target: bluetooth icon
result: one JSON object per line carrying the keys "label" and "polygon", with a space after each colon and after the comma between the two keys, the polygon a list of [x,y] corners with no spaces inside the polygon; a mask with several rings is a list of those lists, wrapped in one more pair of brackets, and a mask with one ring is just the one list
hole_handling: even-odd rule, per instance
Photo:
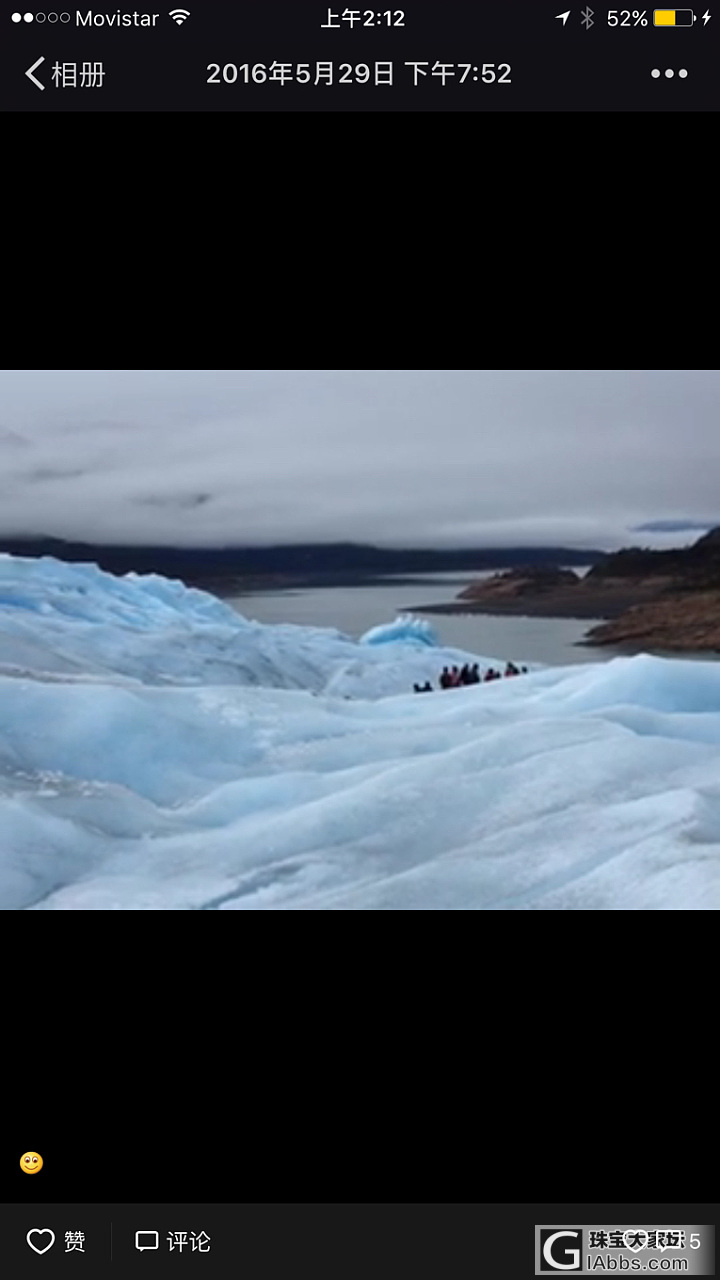
{"label": "bluetooth icon", "polygon": [[587,6],[583,11],[581,17],[582,22],[586,29],[588,30],[594,25],[593,16],[594,11]]}

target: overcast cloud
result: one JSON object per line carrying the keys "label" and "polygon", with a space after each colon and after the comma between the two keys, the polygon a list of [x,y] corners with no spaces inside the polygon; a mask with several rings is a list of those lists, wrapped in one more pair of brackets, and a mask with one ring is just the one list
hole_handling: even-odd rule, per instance
{"label": "overcast cloud", "polygon": [[[481,546],[549,543],[612,549],[630,543],[661,547],[695,541],[705,522],[720,523],[720,374],[715,371],[422,371],[0,371],[0,535],[48,535],[88,541],[197,546],[351,540],[390,546]],[[694,522],[687,533],[634,530],[659,521]]]}

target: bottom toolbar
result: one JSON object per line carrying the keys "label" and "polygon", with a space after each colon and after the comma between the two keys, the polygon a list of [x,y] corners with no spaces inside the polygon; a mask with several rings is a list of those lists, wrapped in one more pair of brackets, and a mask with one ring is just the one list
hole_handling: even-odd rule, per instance
{"label": "bottom toolbar", "polygon": [[[4,1206],[2,1210],[3,1228],[3,1263],[7,1274],[25,1274],[29,1266],[40,1266],[42,1271],[55,1274],[59,1269],[77,1274],[90,1268],[94,1277],[137,1273],[137,1267],[150,1267],[156,1276],[162,1269],[161,1258],[168,1270],[191,1266],[205,1273],[227,1271],[228,1260],[234,1251],[230,1243],[242,1234],[247,1258],[260,1251],[271,1220],[263,1209],[273,1209],[276,1217],[278,1206],[202,1205],[72,1205]],[[183,1258],[192,1260],[189,1264],[178,1261]]]}

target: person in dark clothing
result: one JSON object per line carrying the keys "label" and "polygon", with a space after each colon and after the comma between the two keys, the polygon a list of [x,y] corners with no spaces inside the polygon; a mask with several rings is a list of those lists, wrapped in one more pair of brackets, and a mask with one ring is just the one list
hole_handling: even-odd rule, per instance
{"label": "person in dark clothing", "polygon": [[469,673],[470,677],[470,683],[480,683],[479,666],[476,662],[471,668]]}
{"label": "person in dark clothing", "polygon": [[519,670],[513,663],[509,661],[506,666],[505,672],[505,676],[512,676],[520,674]]}
{"label": "person in dark clothing", "polygon": [[528,668],[525,666],[524,665],[521,669],[522,673],[528,673]]}
{"label": "person in dark clothing", "polygon": [[444,667],[439,678],[440,687],[443,689],[450,687],[451,681],[450,673],[447,667]]}
{"label": "person in dark clothing", "polygon": [[451,672],[451,683],[450,687],[458,687],[460,684],[460,674],[459,670],[457,666],[453,666]]}
{"label": "person in dark clothing", "polygon": [[422,691],[421,687],[416,683],[414,683],[413,687],[415,692],[417,693]]}
{"label": "person in dark clothing", "polygon": [[425,692],[429,692],[433,691],[431,683],[428,680],[420,691]]}
{"label": "person in dark clothing", "polygon": [[470,674],[468,665],[464,664],[462,668],[461,668],[459,680],[461,685],[466,685],[470,683],[469,676]]}

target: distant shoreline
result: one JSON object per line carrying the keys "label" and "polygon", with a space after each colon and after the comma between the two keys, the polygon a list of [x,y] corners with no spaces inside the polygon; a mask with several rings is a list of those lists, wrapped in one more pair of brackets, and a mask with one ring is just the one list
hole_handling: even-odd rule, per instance
{"label": "distant shoreline", "polygon": [[478,602],[468,601],[409,606],[404,610],[408,612],[436,614],[451,614],[569,618],[596,622],[617,618],[633,605],[640,603],[637,592],[618,594],[582,599],[577,599],[577,588],[571,594],[542,597],[521,597],[502,602]]}
{"label": "distant shoreline", "polygon": [[[418,586],[418,577],[425,579],[423,586],[439,585],[449,589],[448,574],[460,582],[471,583],[477,575],[468,570],[455,569],[445,570],[440,569],[435,571],[382,573],[358,573],[354,571],[295,574],[249,575],[243,578],[227,577],[200,579],[193,581],[193,585],[212,592],[222,598],[232,598],[269,592],[310,590],[335,587]],[[474,612],[474,608],[456,609],[453,600],[447,604],[415,607],[440,612]],[[479,571],[487,575],[504,571],[501,569],[489,569]],[[602,615],[593,614],[584,616],[598,617]]]}
{"label": "distant shoreline", "polygon": [[[593,598],[578,600],[575,588],[571,596],[564,597],[559,593],[546,597],[518,598],[501,603],[492,603],[467,601],[437,605],[419,605],[402,610],[410,613],[491,616],[516,616],[573,619],[596,625],[619,618],[633,606],[656,600],[657,596],[651,595],[640,599],[637,591],[630,593],[604,592]],[[715,644],[700,645],[696,644],[686,645],[669,644],[662,639],[645,633],[621,636],[613,640],[589,638],[590,625],[581,640],[574,641],[575,646],[597,649],[608,648],[630,656],[640,652],[649,652],[669,657],[702,656],[711,657],[720,653]]]}
{"label": "distant shoreline", "polygon": [[[224,598],[239,598],[243,596],[284,591],[296,591],[322,588],[387,586],[390,577],[394,586],[417,585],[417,574],[375,574],[366,576],[340,573],[336,574],[309,574],[305,576],[259,576],[240,580],[224,579],[199,581],[193,584]],[[437,578],[438,585],[448,586],[441,576]],[[428,575],[422,574],[429,579],[425,585],[433,585],[433,580]],[[443,572],[460,573],[451,569]]]}

